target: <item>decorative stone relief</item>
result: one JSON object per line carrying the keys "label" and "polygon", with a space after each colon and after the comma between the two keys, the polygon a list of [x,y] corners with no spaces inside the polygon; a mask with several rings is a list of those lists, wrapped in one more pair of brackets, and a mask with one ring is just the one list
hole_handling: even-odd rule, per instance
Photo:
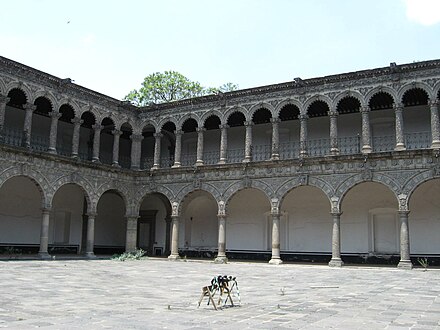
{"label": "decorative stone relief", "polygon": [[399,211],[408,211],[408,195],[403,193],[398,195],[399,207]]}

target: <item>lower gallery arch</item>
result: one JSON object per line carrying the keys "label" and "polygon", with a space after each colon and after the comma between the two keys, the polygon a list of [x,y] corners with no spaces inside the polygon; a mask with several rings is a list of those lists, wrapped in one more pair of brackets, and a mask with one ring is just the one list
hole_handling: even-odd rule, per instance
{"label": "lower gallery arch", "polygon": [[409,225],[410,241],[411,255],[418,255],[423,257],[430,256],[440,257],[440,241],[438,237],[440,230],[440,179],[432,179],[420,185],[411,195],[409,203]]}
{"label": "lower gallery arch", "polygon": [[87,235],[87,212],[88,204],[84,193],[81,187],[75,184],[70,183],[62,186],[58,189],[53,198],[49,229],[49,253],[78,253],[85,252]]}
{"label": "lower gallery arch", "polygon": [[323,259],[326,261],[330,260],[331,252],[332,222],[330,212],[330,203],[328,198],[323,191],[316,187],[310,186],[299,186],[286,194],[281,203],[281,218],[280,239],[282,256],[283,260],[307,259],[318,260]]}
{"label": "lower gallery arch", "polygon": [[357,185],[350,189],[344,197],[342,201],[341,210],[342,211],[340,229],[341,227],[341,253],[344,261],[349,261],[362,262],[366,260],[377,263],[387,263],[391,262],[396,263],[399,261],[399,236],[398,205],[397,200],[393,192],[383,184],[375,182],[365,182]]}
{"label": "lower gallery arch", "polygon": [[137,242],[136,246],[146,251],[149,256],[153,256],[169,255],[170,251],[171,219],[171,204],[167,197],[159,193],[152,193],[146,195],[143,199],[140,207],[137,228]]}
{"label": "lower gallery arch", "polygon": [[249,258],[263,258],[268,260],[270,257],[270,250],[271,246],[270,241],[271,224],[270,219],[270,204],[266,195],[260,190],[253,188],[247,188],[237,192],[236,194],[232,196],[227,205],[226,213],[227,217],[226,224],[226,247],[228,258],[240,257]]}
{"label": "lower gallery arch", "polygon": [[0,250],[18,251],[24,253],[37,253],[39,249],[41,224],[42,222],[42,195],[35,183],[30,178],[23,176],[17,176],[9,179],[1,186],[0,191]]}
{"label": "lower gallery arch", "polygon": [[120,193],[115,190],[108,190],[101,195],[97,205],[97,213],[95,223],[94,252],[97,254],[108,254],[121,253],[125,251],[126,229],[126,209],[124,200],[120,194]]}
{"label": "lower gallery arch", "polygon": [[179,248],[184,255],[188,256],[213,258],[217,249],[218,241],[218,225],[217,214],[218,210],[217,203],[213,196],[207,192],[202,190],[198,190],[191,193],[184,199],[182,207],[180,233]]}

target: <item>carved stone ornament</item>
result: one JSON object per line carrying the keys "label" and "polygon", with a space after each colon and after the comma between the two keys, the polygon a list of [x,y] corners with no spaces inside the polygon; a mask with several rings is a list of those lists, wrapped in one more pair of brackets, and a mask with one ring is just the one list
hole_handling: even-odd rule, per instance
{"label": "carved stone ornament", "polygon": [[271,213],[274,214],[278,214],[279,212],[279,199],[277,198],[272,198],[271,201]]}
{"label": "carved stone ornament", "polygon": [[436,165],[438,166],[433,167],[432,172],[434,177],[436,177],[440,176],[440,165]]}
{"label": "carved stone ornament", "polygon": [[403,193],[398,195],[399,205],[399,211],[408,211],[408,198],[407,194],[403,194]]}
{"label": "carved stone ornament", "polygon": [[299,179],[299,184],[302,185],[308,185],[309,180],[309,176],[308,174],[304,174],[300,176]]}
{"label": "carved stone ornament", "polygon": [[201,187],[201,182],[199,178],[195,178],[193,182],[193,187],[196,189],[200,189]]}
{"label": "carved stone ornament", "polygon": [[80,179],[79,173],[77,172],[72,172],[70,176],[70,178],[71,182],[76,183],[78,183]]}
{"label": "carved stone ornament", "polygon": [[338,213],[340,212],[339,207],[339,198],[335,196],[334,196],[332,197],[331,198],[331,212],[334,213]]}
{"label": "carved stone ornament", "polygon": [[224,201],[219,201],[218,204],[218,215],[221,216],[225,216],[226,214],[225,206],[226,206]]}
{"label": "carved stone ornament", "polygon": [[365,168],[363,172],[362,173],[362,179],[365,181],[372,181],[373,175],[373,171],[372,173],[371,169]]}
{"label": "carved stone ornament", "polygon": [[244,177],[242,181],[243,183],[243,187],[246,188],[251,188],[252,186],[252,180],[248,177]]}
{"label": "carved stone ornament", "polygon": [[172,216],[178,216],[179,214],[178,215],[179,211],[179,203],[177,202],[172,202]]}

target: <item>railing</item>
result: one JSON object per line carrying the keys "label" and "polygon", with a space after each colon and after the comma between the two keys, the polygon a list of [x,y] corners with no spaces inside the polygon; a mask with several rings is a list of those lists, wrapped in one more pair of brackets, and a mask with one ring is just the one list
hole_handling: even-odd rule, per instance
{"label": "railing", "polygon": [[355,154],[360,153],[361,149],[361,140],[359,135],[355,136],[351,136],[338,138],[338,144],[339,154],[344,155]]}
{"label": "railing", "polygon": [[329,155],[330,153],[330,139],[315,139],[311,140],[308,140],[306,144],[307,145],[307,149],[308,155],[312,157]]}
{"label": "railing", "polygon": [[218,163],[220,159],[220,153],[217,151],[206,151],[208,152],[204,152],[203,156],[204,164],[209,165],[213,165]]}
{"label": "railing", "polygon": [[280,143],[279,148],[280,159],[294,159],[299,157],[300,149],[300,143],[296,141],[291,141],[293,142],[284,142]]}
{"label": "railing", "polygon": [[197,156],[198,155],[191,153],[193,154],[182,154],[181,157],[181,165],[184,166],[194,166],[196,162]]}
{"label": "railing", "polygon": [[4,127],[3,130],[3,140],[5,144],[13,146],[18,147],[22,146],[23,136],[23,130],[9,127]]}
{"label": "railing", "polygon": [[417,132],[415,133],[407,133],[404,135],[406,148],[410,150],[419,149],[427,149],[431,148],[431,143],[432,137],[431,132]]}
{"label": "railing", "polygon": [[390,151],[394,150],[396,142],[395,141],[395,137],[394,135],[391,135],[387,136],[377,136],[372,138],[372,148],[374,152],[381,152]]}
{"label": "railing", "polygon": [[78,152],[78,157],[83,160],[85,160],[87,161],[92,159],[93,152],[92,148],[80,148]]}
{"label": "railing", "polygon": [[49,136],[37,134],[31,134],[30,142],[31,148],[32,150],[40,152],[45,152],[48,150],[49,146]]}
{"label": "railing", "polygon": [[99,156],[101,163],[108,164],[112,164],[113,158],[113,154],[109,152],[106,152],[100,151],[100,155]]}
{"label": "railing", "polygon": [[234,149],[230,150],[227,150],[227,162],[230,163],[241,163],[243,160],[245,156],[245,149]]}
{"label": "railing", "polygon": [[122,168],[126,168],[129,169],[131,166],[131,158],[128,156],[123,156],[119,155],[119,164]]}
{"label": "railing", "polygon": [[261,161],[268,160],[271,158],[272,150],[272,146],[270,145],[254,145],[252,149],[252,160],[255,161]]}
{"label": "railing", "polygon": [[153,157],[143,157],[141,160],[141,169],[149,169],[153,167],[154,159]]}

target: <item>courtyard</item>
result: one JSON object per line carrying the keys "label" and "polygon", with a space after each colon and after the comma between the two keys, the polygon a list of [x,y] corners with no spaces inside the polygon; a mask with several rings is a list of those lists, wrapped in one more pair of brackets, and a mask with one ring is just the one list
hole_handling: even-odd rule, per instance
{"label": "courtyard", "polygon": [[[409,271],[388,267],[366,267],[348,266],[340,268],[331,268],[325,265],[299,264],[270,265],[265,263],[233,262],[220,265],[205,261],[185,260],[173,262],[164,259],[149,258],[138,261],[92,260],[58,260],[44,261],[32,260],[0,261],[0,327],[18,329],[44,328],[49,329],[221,329],[280,329],[284,328],[307,329],[440,329],[440,270],[430,268],[425,272],[419,268]],[[204,299],[199,309],[197,305],[203,286],[208,285],[213,277],[220,274],[237,276],[241,301],[238,306],[222,308],[216,311]]]}

